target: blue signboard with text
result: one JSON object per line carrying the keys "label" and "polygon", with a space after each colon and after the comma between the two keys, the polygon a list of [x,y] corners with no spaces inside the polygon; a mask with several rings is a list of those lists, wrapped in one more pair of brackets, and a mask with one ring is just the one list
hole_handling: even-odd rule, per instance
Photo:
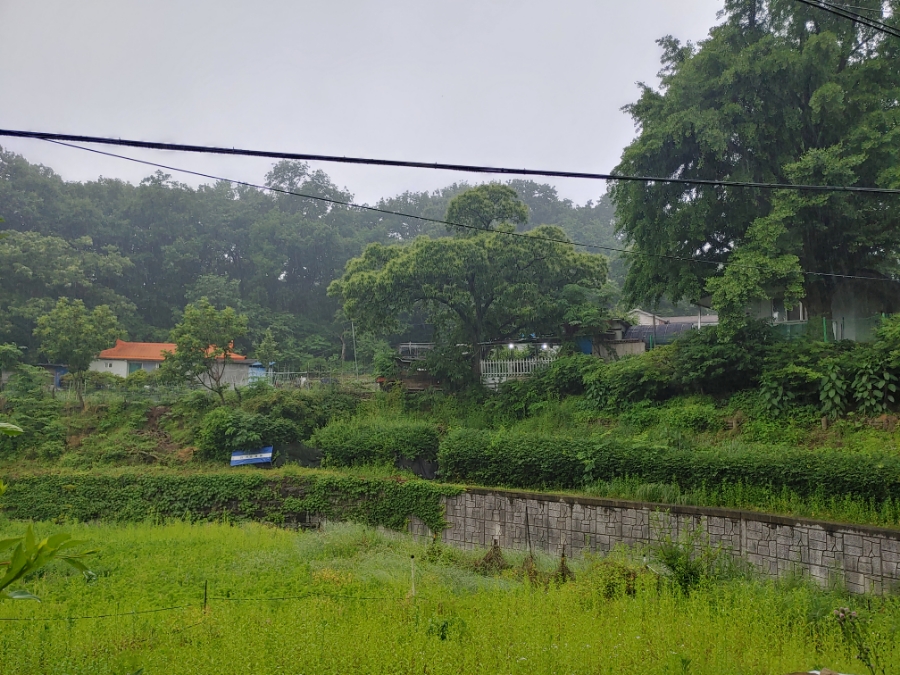
{"label": "blue signboard with text", "polygon": [[230,465],[235,466],[250,464],[271,464],[273,459],[273,447],[269,446],[258,450],[237,451],[232,453]]}

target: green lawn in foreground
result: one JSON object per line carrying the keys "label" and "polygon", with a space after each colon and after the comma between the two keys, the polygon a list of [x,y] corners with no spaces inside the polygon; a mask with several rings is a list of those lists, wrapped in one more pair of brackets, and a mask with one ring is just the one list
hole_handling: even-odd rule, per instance
{"label": "green lawn in foreground", "polygon": [[[561,586],[524,583],[511,571],[489,578],[471,571],[476,556],[447,551],[426,563],[425,548],[405,538],[351,525],[333,525],[324,532],[298,533],[253,525],[82,525],[63,528],[101,550],[90,563],[98,578],[90,582],[58,564],[23,584],[44,602],[0,602],[0,617],[35,619],[0,623],[0,673],[127,674],[143,668],[145,674],[398,673],[710,673],[783,673],[823,666],[850,673],[867,672],[843,642],[831,611],[840,604],[854,603],[863,612],[868,601],[814,591],[801,584],[775,584],[743,580],[714,583],[683,597],[648,573],[638,578],[636,595],[620,593],[611,566],[597,560],[573,561],[577,580]],[[884,663],[900,663],[900,644],[887,631],[900,623],[900,602],[875,600],[870,605]],[[22,522],[0,522],[0,538],[23,531]],[[409,599],[411,554],[417,558],[416,599]],[[105,619],[50,621],[55,617],[110,614],[119,615]],[[130,616],[128,612],[191,604],[190,608]],[[304,596],[282,601],[237,600],[237,598]],[[45,524],[37,527],[42,535],[61,528]],[[549,571],[556,562],[546,557],[537,562]],[[202,607],[205,582],[210,596],[207,609]],[[506,555],[513,564],[521,564],[522,556]]]}

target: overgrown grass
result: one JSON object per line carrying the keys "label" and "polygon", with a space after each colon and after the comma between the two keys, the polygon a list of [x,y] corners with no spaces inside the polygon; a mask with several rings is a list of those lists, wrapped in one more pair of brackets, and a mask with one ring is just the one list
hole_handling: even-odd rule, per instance
{"label": "overgrown grass", "polygon": [[[96,577],[92,582],[55,565],[23,584],[44,602],[4,602],[0,607],[1,618],[28,619],[0,623],[0,661],[4,675],[49,672],[101,675],[132,673],[200,674],[341,673],[589,673],[656,674],[783,673],[826,667],[843,672],[863,672],[830,612],[848,604],[872,620],[866,634],[886,664],[900,663],[900,644],[892,633],[900,620],[900,604],[895,600],[853,598],[816,590],[804,584],[739,581],[702,584],[687,595],[643,572],[626,558],[574,560],[575,581],[533,585],[512,571],[486,577],[472,570],[479,553],[452,552],[434,556],[410,539],[356,526],[336,526],[321,533],[293,533],[263,526],[171,523],[163,526],[80,525],[66,529],[101,550],[91,561]],[[2,522],[0,537],[20,532],[22,523]],[[411,599],[411,554],[416,556],[416,597]],[[558,561],[539,557],[537,565],[548,572]],[[113,615],[98,619],[56,620],[63,617]],[[167,612],[130,614],[164,607],[181,607]],[[42,535],[59,528],[39,524]],[[508,555],[515,569],[523,557]],[[204,588],[208,583],[208,607],[203,606]]]}
{"label": "overgrown grass", "polygon": [[684,490],[674,483],[647,483],[639,479],[621,478],[587,485],[579,494],[602,497],[666,504],[732,508],[831,521],[895,528],[900,527],[900,502],[890,499],[881,502],[860,499],[849,495],[827,495],[822,493],[802,496],[787,489],[776,491],[767,487],[738,484],[726,484],[690,490]]}

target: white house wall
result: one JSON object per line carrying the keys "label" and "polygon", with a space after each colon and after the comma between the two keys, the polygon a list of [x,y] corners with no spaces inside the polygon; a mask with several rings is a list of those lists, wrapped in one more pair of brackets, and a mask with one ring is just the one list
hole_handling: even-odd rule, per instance
{"label": "white house wall", "polygon": [[91,363],[89,370],[97,372],[109,373],[123,378],[128,375],[128,363],[126,360],[114,359],[106,359],[104,360],[96,360]]}

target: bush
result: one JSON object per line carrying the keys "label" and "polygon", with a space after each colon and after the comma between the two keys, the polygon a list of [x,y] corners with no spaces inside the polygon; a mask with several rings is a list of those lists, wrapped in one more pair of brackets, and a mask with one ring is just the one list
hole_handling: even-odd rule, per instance
{"label": "bush", "polygon": [[61,419],[63,406],[59,401],[49,395],[50,376],[43,368],[21,365],[10,379],[5,391],[5,420],[23,428],[23,434],[14,437],[0,436],[0,453],[20,455],[30,451],[49,459],[57,457],[64,450],[66,438],[66,429]]}
{"label": "bush", "polygon": [[660,347],[639,356],[626,357],[618,361],[601,365],[585,377],[587,398],[599,409],[620,410],[631,404],[641,401],[654,401],[663,400],[672,396],[677,392],[674,386],[675,368],[673,361],[676,349],[671,345]]}
{"label": "bush", "polygon": [[675,483],[684,490],[725,484],[767,487],[777,491],[786,488],[804,496],[817,494],[851,496],[879,501],[900,498],[900,457],[885,454],[873,455],[850,454],[833,451],[808,452],[800,449],[782,448],[766,451],[736,453],[723,450],[680,450],[605,437],[598,439],[571,439],[560,437],[470,430],[462,429],[450,433],[441,444],[439,458],[441,475],[445,480],[524,488],[576,488],[588,483],[628,477],[648,483]]}
{"label": "bush", "polygon": [[673,343],[674,351],[672,359],[674,373],[673,379],[685,393],[724,395],[748,388],[756,383],[760,376],[764,357],[769,347],[775,343],[775,336],[769,323],[753,320],[746,323],[733,335],[726,338],[722,334],[719,326],[712,326],[686,333]]}
{"label": "bush", "polygon": [[573,487],[581,484],[584,474],[584,467],[579,454],[589,448],[590,443],[534,434],[483,431],[461,428],[450,433],[441,444],[438,458],[441,475],[445,480],[524,488]]}
{"label": "bush", "polygon": [[254,449],[279,443],[298,441],[298,430],[290,420],[269,416],[265,416],[223,406],[212,410],[204,416],[197,434],[197,445],[200,458],[212,461],[227,461],[233,451]]}
{"label": "bush", "polygon": [[563,397],[581,395],[585,390],[585,379],[603,364],[595,357],[583,354],[572,354],[557,358],[549,365],[534,372],[529,378],[521,380],[509,380],[503,383],[488,404],[491,413],[502,420],[514,420],[523,419],[534,413],[535,406],[550,400],[557,400]]}
{"label": "bush", "polygon": [[323,452],[324,462],[330,466],[349,466],[375,463],[382,464],[395,464],[400,458],[413,459],[419,457],[432,461],[438,457],[439,433],[437,426],[426,422],[381,420],[375,419],[370,421],[348,420],[336,421],[317,431],[313,438],[313,444]]}
{"label": "bush", "polygon": [[317,428],[323,427],[334,419],[348,417],[354,413],[359,405],[361,396],[336,389],[309,391],[286,389],[277,389],[263,383],[262,385],[247,388],[242,408],[251,413],[284,420],[291,422],[295,430],[294,437],[300,441],[308,440]]}

